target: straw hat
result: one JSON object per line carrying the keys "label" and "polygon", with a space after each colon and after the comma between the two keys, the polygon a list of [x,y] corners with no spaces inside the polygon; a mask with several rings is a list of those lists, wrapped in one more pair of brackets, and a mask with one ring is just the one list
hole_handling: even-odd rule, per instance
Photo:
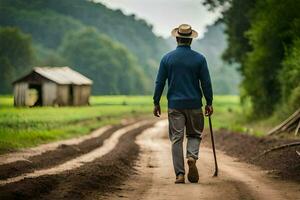
{"label": "straw hat", "polygon": [[193,30],[191,26],[187,24],[181,24],[178,28],[174,28],[171,33],[173,37],[190,38],[194,38],[198,37],[198,33],[194,30]]}

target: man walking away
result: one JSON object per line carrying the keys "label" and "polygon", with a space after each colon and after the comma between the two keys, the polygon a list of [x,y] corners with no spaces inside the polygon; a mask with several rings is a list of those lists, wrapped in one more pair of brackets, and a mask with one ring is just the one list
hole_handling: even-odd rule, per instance
{"label": "man walking away", "polygon": [[192,50],[190,46],[193,38],[196,38],[198,34],[187,24],[183,24],[172,30],[172,36],[176,37],[178,46],[175,50],[168,53],[162,58],[157,76],[154,97],[154,109],[153,113],[157,117],[161,116],[160,99],[167,79],[168,81],[168,94],[167,92],[168,106],[169,134],[172,145],[172,152],[173,164],[176,176],[176,183],[185,183],[185,174],[183,150],[183,145],[184,129],[186,128],[187,143],[186,156],[189,168],[188,175],[188,180],[193,183],[198,182],[199,178],[196,162],[198,158],[199,148],[201,140],[201,136],[204,126],[204,118],[202,110],[202,96],[204,95],[206,101],[205,114],[207,117],[213,113],[212,102],[213,98],[211,82],[206,60],[204,56]]}

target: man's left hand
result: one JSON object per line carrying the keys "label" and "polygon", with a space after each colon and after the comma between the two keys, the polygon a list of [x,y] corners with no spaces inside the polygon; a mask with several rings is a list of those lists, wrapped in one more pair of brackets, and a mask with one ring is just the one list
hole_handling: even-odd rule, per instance
{"label": "man's left hand", "polygon": [[154,116],[159,117],[160,117],[161,113],[161,110],[160,105],[155,105],[153,111]]}
{"label": "man's left hand", "polygon": [[206,105],[205,108],[205,116],[211,116],[213,113],[213,107],[210,105]]}

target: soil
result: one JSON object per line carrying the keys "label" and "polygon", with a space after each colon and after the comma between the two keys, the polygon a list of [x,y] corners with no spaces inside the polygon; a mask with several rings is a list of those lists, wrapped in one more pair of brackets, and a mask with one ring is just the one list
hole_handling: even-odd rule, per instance
{"label": "soil", "polygon": [[35,178],[28,178],[21,181],[0,187],[0,199],[20,199],[24,200],[29,199],[92,199],[99,195],[102,196],[118,188],[124,179],[134,173],[134,168],[132,167],[137,159],[139,150],[139,146],[135,142],[135,137],[143,130],[151,126],[152,125],[145,125],[128,133],[121,137],[118,147],[106,155],[90,163],[88,163],[77,169],[53,175],[48,175]]}
{"label": "soil", "polygon": [[[283,200],[281,199],[292,200],[299,199],[300,195],[299,184],[281,180],[275,180],[269,177],[265,172],[254,166],[246,163],[237,162],[235,158],[229,156],[220,151],[217,152],[219,164],[219,177],[212,177],[214,168],[214,163],[211,149],[201,146],[200,151],[200,157],[197,162],[200,178],[198,183],[189,183],[187,179],[185,184],[174,184],[175,178],[172,163],[170,141],[165,137],[167,134],[167,124],[160,123],[142,133],[138,136],[137,141],[141,148],[140,158],[136,167],[137,171],[136,175],[131,176],[130,180],[123,185],[119,191],[105,198],[109,200],[114,199],[125,199],[154,200],[170,199],[174,200],[189,199],[204,199],[213,200],[217,199],[240,200],[251,200],[255,199],[264,200]],[[204,142],[207,142],[208,137],[204,137]]]}
{"label": "soil", "polygon": [[123,127],[125,125],[117,125],[105,131],[100,137],[95,139],[93,138],[85,141],[77,145],[67,145],[61,144],[58,148],[54,150],[48,151],[39,155],[31,157],[25,161],[25,160],[18,161],[6,164],[0,165],[0,179],[4,179],[14,177],[26,173],[33,172],[34,170],[46,168],[56,165],[60,164],[68,160],[83,154],[85,154],[98,147],[102,145],[104,140],[108,138],[112,133],[118,129]]}
{"label": "soil", "polygon": [[[130,119],[125,122],[111,127],[104,131],[99,137],[95,138],[85,139],[81,142],[81,138],[76,139],[70,139],[74,141],[78,140],[80,142],[76,144],[69,144],[66,142],[61,142],[57,148],[53,148],[53,150],[48,150],[42,153],[35,155],[34,154],[26,159],[18,160],[4,164],[0,165],[0,180],[1,180],[17,176],[25,173],[29,173],[39,169],[43,169],[63,163],[71,159],[87,153],[95,149],[103,144],[104,140],[110,137],[112,133],[119,129],[137,122],[145,118],[139,117],[134,120]],[[10,157],[14,157],[13,153]],[[21,158],[23,156],[17,155]],[[22,154],[21,152],[19,153],[16,154]]]}
{"label": "soil", "polygon": [[[268,171],[269,174],[275,178],[280,178],[286,180],[291,180],[296,181],[300,183],[300,158],[295,151],[300,151],[300,146],[296,146],[273,151],[264,155],[263,152],[277,146],[294,142],[299,142],[300,139],[296,140],[286,139],[271,137],[257,137],[246,134],[241,133],[237,133],[226,130],[218,130],[215,135],[216,148],[225,152],[229,155],[237,158],[241,161],[257,165]],[[206,138],[204,141],[205,146],[210,146],[210,138]],[[210,136],[207,135],[203,137]]]}
{"label": "soil", "polygon": [[[286,143],[295,142],[295,140],[285,140],[267,137],[259,138],[248,135],[234,133],[224,130],[218,131],[215,135],[219,168],[219,177],[212,179],[213,169],[213,159],[210,147],[210,138],[208,134],[204,134],[203,140],[200,150],[200,158],[197,162],[200,176],[200,180],[198,184],[187,183],[182,185],[174,185],[175,176],[172,165],[171,150],[170,142],[167,138],[167,121],[142,120],[130,122],[125,125],[114,126],[104,131],[98,138],[86,139],[75,145],[64,145],[37,155],[27,157],[31,165],[24,165],[24,161],[18,160],[4,164],[0,164],[0,199],[47,199],[90,199],[188,199],[223,199],[238,200],[243,199],[247,200],[256,199],[300,199],[299,180],[300,176],[299,163],[299,156],[295,151],[300,151],[299,147],[294,147],[272,152],[262,156],[258,156],[264,151],[272,147]],[[3,157],[8,158],[14,154]],[[15,173],[12,169],[18,169]],[[2,159],[1,163],[6,163]]]}

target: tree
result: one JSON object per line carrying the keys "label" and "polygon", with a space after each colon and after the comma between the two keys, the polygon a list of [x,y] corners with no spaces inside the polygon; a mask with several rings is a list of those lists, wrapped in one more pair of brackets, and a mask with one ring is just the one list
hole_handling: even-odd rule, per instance
{"label": "tree", "polygon": [[293,43],[292,47],[290,49],[287,53],[287,55],[284,60],[283,62],[283,66],[279,74],[280,79],[279,80],[281,84],[281,89],[283,97],[282,100],[283,100],[282,104],[285,105],[283,109],[287,111],[287,113],[291,113],[295,111],[296,109],[300,108],[300,54],[300,40],[298,37]]}
{"label": "tree", "polygon": [[154,80],[159,60],[162,54],[169,50],[164,39],[156,36],[152,31],[153,27],[143,20],[137,18],[133,15],[126,15],[120,10],[113,10],[109,9],[103,4],[85,0],[30,0],[0,0],[0,26],[18,26],[26,33],[32,34],[34,42],[40,43],[45,47],[55,50],[60,44],[65,34],[69,31],[74,31],[91,26],[97,29],[99,33],[104,34],[126,47],[137,59],[139,66],[150,79]]}
{"label": "tree", "polygon": [[252,12],[251,26],[247,34],[253,49],[252,51],[248,53],[245,62],[245,76],[243,84],[248,93],[251,97],[255,110],[259,110],[264,116],[269,116],[280,103],[284,103],[285,95],[282,91],[282,87],[289,78],[285,76],[287,79],[284,81],[280,81],[282,74],[280,74],[283,67],[282,63],[289,51],[293,43],[295,38],[298,38],[298,35],[293,34],[296,25],[300,18],[300,12],[299,14],[300,5],[297,0],[270,0],[266,1],[259,1],[255,6]]}
{"label": "tree", "polygon": [[10,63],[7,57],[0,57],[0,71],[1,69],[0,78],[1,82],[0,93],[3,94],[7,94],[11,92],[12,86],[11,88],[11,83],[15,73],[14,68]]}
{"label": "tree", "polygon": [[256,0],[246,0],[248,1],[240,0],[205,0],[203,5],[207,5],[212,11],[217,8],[222,10],[222,17],[220,20],[226,25],[225,30],[227,37],[228,45],[223,54],[223,59],[229,62],[236,62],[242,64],[240,70],[243,71],[243,64],[245,57],[246,53],[251,50],[251,46],[248,39],[245,34],[249,30],[251,22],[250,23],[251,16],[251,12],[255,5]]}
{"label": "tree", "polygon": [[30,69],[30,66],[34,59],[31,41],[31,37],[28,35],[23,33],[17,28],[9,27],[4,28],[0,28],[0,66],[1,76],[0,80],[1,82],[0,93],[10,93],[12,88],[11,85],[12,82],[16,77]]}
{"label": "tree", "polygon": [[299,38],[300,30],[300,12],[299,14],[300,5],[297,0],[264,0],[260,1],[256,0],[245,1],[239,0],[206,0],[205,3],[209,5],[211,9],[218,7],[223,7],[223,19],[227,27],[228,43],[228,47],[225,51],[223,56],[226,60],[240,63],[243,80],[242,85],[245,95],[251,99],[255,116],[263,117],[268,116],[280,105],[287,104],[292,97],[297,99],[300,95],[294,95],[294,93],[298,94],[299,90],[298,88],[299,84],[298,68],[296,58],[298,45],[296,40]]}
{"label": "tree", "polygon": [[127,49],[121,45],[113,41],[108,37],[102,34],[99,34],[95,28],[89,28],[68,34],[64,39],[60,51],[63,56],[71,62],[75,69],[91,78],[94,82],[93,92],[96,94],[138,94],[145,93],[148,85],[147,86],[146,78],[137,64],[136,60],[133,55],[131,55]]}

